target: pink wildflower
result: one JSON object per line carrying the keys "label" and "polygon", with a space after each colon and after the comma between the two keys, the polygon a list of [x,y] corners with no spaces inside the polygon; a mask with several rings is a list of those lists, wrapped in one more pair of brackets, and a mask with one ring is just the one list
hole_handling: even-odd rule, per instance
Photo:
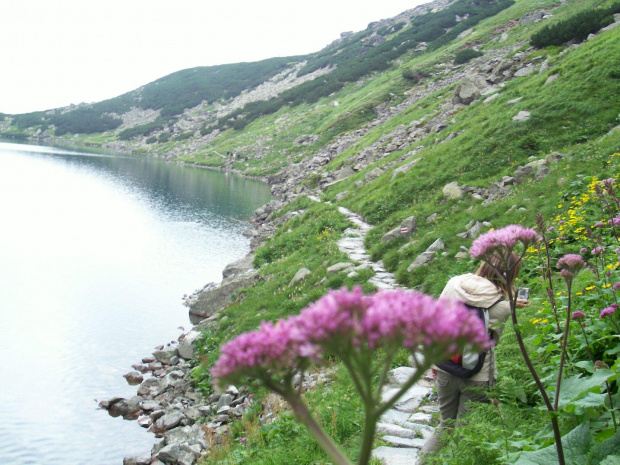
{"label": "pink wildflower", "polygon": [[558,260],[557,265],[558,269],[562,270],[567,269],[575,274],[585,266],[586,264],[581,255],[575,254],[567,254]]}
{"label": "pink wildflower", "polygon": [[371,302],[371,297],[363,295],[361,287],[357,286],[351,291],[344,289],[336,291],[330,291],[316,302],[310,305],[299,314],[298,321],[298,327],[308,341],[315,343],[321,343],[328,344],[330,340],[340,344],[343,336],[350,338],[356,343],[360,333],[361,320]]}
{"label": "pink wildflower", "polygon": [[613,178],[610,178],[606,179],[601,181],[601,182],[605,188],[609,189],[610,188],[614,185],[615,185],[615,179]]}
{"label": "pink wildflower", "polygon": [[584,247],[580,249],[580,253],[582,254],[587,252],[587,248]]}
{"label": "pink wildflower", "polygon": [[605,223],[600,221],[596,223],[593,227],[596,228],[604,227],[605,225]]}
{"label": "pink wildflower", "polygon": [[545,231],[550,232],[556,229],[554,228],[556,227],[551,226],[552,227],[546,228],[548,229]]}
{"label": "pink wildflower", "polygon": [[455,349],[455,345],[459,345],[468,342],[483,347],[487,345],[488,338],[478,317],[461,303],[444,299],[436,300],[431,297],[415,292],[398,291],[382,292],[375,295],[372,303],[362,321],[362,330],[365,338],[371,348],[393,341],[402,341],[404,346],[412,349],[420,345],[437,345],[445,350],[447,355]]}
{"label": "pink wildflower", "polygon": [[605,249],[605,247],[601,246],[594,248],[591,252],[592,255],[598,255],[603,253]]}
{"label": "pink wildflower", "polygon": [[616,217],[608,221],[608,224],[611,225],[616,226],[620,226],[620,217]]}
{"label": "pink wildflower", "polygon": [[275,324],[262,322],[259,330],[242,334],[229,342],[222,347],[220,357],[212,369],[213,376],[217,378],[224,378],[238,373],[243,369],[248,376],[255,376],[269,370],[279,372],[297,366],[303,358],[317,355],[318,349],[311,346],[301,335],[296,327],[294,318],[287,320],[280,320]]}
{"label": "pink wildflower", "polygon": [[330,292],[301,312],[298,316],[272,323],[262,323],[259,330],[240,335],[222,347],[220,358],[212,369],[214,378],[232,378],[242,376],[261,378],[282,375],[301,368],[310,359],[316,359],[323,349],[342,354],[347,352],[352,346],[373,348],[388,344],[399,344],[412,349],[424,344],[434,357],[442,359],[450,355],[460,346],[469,343],[482,350],[490,345],[483,324],[476,315],[459,302],[434,299],[423,294],[398,290],[381,292],[371,296],[363,295],[361,288],[357,287],[350,292],[345,289]]}
{"label": "pink wildflower", "polygon": [[617,303],[612,303],[610,306],[615,309],[617,309],[619,306],[619,304]]}
{"label": "pink wildflower", "polygon": [[615,292],[616,291],[620,290],[620,282],[618,282],[614,284],[612,288]]}
{"label": "pink wildflower", "polygon": [[600,314],[600,319],[603,319],[605,316],[614,314],[615,312],[615,308],[611,307],[606,307],[608,308],[603,309]]}
{"label": "pink wildflower", "polygon": [[564,220],[560,220],[559,223],[561,225],[565,224],[565,221]]}
{"label": "pink wildflower", "polygon": [[539,239],[538,235],[534,229],[524,228],[518,225],[509,225],[507,227],[487,232],[474,241],[470,250],[471,256],[478,259],[483,259],[495,252],[499,252],[506,258],[518,243],[522,244],[526,248],[530,245],[536,243]]}
{"label": "pink wildflower", "polygon": [[574,320],[578,320],[583,319],[586,317],[584,313],[582,311],[576,310],[578,311],[573,312],[572,316],[570,317]]}

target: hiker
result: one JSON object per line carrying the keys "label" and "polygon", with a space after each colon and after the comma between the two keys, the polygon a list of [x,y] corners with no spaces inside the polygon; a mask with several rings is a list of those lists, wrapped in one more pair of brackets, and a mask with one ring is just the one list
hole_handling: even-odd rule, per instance
{"label": "hiker", "polygon": [[[434,434],[425,444],[421,450],[421,459],[419,464],[423,464],[428,456],[441,447],[441,437],[444,431],[457,425],[457,420],[468,411],[466,405],[467,401],[488,402],[484,388],[494,385],[496,377],[494,348],[492,347],[482,354],[474,354],[475,360],[468,369],[463,366],[452,368],[455,364],[463,363],[466,356],[472,357],[468,354],[464,354],[456,361],[437,364],[433,369],[436,382],[441,421]],[[458,300],[479,311],[482,318],[485,314],[490,335],[497,344],[503,331],[503,327],[510,315],[510,307],[506,285],[499,278],[492,265],[502,268],[506,267],[499,255],[493,255],[490,259],[491,264],[484,261],[475,274],[470,273],[453,277],[449,280],[441,294],[442,297]],[[510,277],[516,278],[521,265],[519,256],[512,252],[508,265]],[[517,308],[525,307],[531,305],[528,300],[518,299]],[[514,282],[513,278],[508,281]]]}

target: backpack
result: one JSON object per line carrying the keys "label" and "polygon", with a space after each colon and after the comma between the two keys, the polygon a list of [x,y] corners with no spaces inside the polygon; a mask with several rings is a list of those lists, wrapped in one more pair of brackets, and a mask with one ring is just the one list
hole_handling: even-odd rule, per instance
{"label": "backpack", "polygon": [[[486,351],[478,353],[474,351],[468,350],[468,346],[465,346],[463,353],[458,353],[449,359],[435,365],[440,369],[448,373],[461,378],[470,378],[482,370],[486,356]],[[487,334],[491,337],[489,326],[489,309],[465,304],[466,307],[472,311],[476,311],[478,316],[484,324]],[[501,300],[501,299],[491,305],[492,306]]]}

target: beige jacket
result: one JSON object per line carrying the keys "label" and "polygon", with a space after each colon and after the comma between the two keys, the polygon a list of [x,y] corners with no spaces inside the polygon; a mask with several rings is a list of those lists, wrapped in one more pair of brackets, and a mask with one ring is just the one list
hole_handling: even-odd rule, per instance
{"label": "beige jacket", "polygon": [[[503,296],[500,290],[490,281],[484,278],[474,274],[469,273],[462,275],[456,276],[450,279],[442,292],[440,297],[451,298],[465,303],[470,305],[489,309],[489,325],[493,339],[498,343],[504,328],[504,325],[510,316],[510,306],[508,300],[500,300]],[[487,351],[483,367],[480,372],[468,379],[475,381],[489,381],[490,375],[491,364],[493,364],[493,377],[496,378],[497,374],[497,370],[494,363],[495,356],[493,347]]]}

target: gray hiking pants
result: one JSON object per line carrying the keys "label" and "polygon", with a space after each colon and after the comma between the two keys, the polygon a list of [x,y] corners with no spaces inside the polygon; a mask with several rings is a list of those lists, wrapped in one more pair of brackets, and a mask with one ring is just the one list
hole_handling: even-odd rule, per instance
{"label": "gray hiking pants", "polygon": [[434,452],[441,448],[441,437],[445,431],[458,425],[458,419],[467,412],[466,403],[470,401],[479,402],[488,402],[485,389],[489,385],[488,381],[472,381],[468,379],[460,378],[450,374],[437,370],[436,385],[439,402],[439,406],[441,417],[441,421],[433,436],[429,438],[421,450],[421,460],[417,463],[424,464],[424,456],[432,456]]}

